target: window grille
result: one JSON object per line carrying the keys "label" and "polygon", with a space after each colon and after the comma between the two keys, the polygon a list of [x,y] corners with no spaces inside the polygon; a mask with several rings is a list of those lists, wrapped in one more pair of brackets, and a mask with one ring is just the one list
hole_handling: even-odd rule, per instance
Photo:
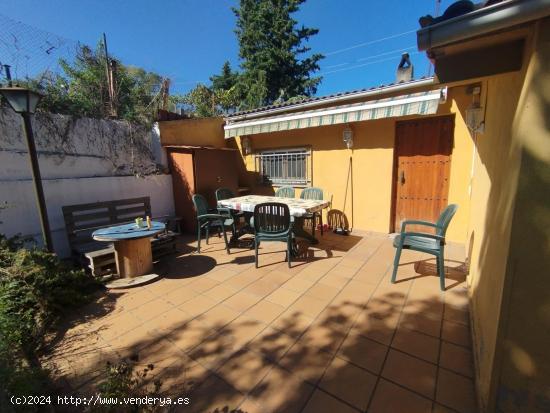
{"label": "window grille", "polygon": [[262,182],[268,184],[306,186],[311,184],[311,149],[299,148],[297,149],[273,150],[259,152],[255,154],[255,170],[260,176]]}

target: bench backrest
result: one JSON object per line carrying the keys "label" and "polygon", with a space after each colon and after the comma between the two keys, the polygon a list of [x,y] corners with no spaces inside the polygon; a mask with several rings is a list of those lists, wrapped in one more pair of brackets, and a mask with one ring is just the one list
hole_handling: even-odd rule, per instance
{"label": "bench backrest", "polygon": [[130,222],[139,217],[151,216],[150,197],[141,197],[128,199],[64,206],[62,208],[68,238],[71,249],[78,245],[92,242],[91,235],[95,229],[112,225]]}

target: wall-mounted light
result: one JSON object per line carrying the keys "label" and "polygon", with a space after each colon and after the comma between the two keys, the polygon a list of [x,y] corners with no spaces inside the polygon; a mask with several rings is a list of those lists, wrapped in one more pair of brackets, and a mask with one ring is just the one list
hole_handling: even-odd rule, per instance
{"label": "wall-mounted light", "polygon": [[241,142],[242,148],[245,155],[248,155],[252,153],[252,151],[251,142],[249,137],[245,136],[246,137],[242,137]]}
{"label": "wall-mounted light", "polygon": [[484,108],[480,106],[481,89],[481,85],[474,85],[467,90],[467,94],[468,93],[472,95],[472,102],[470,106],[465,110],[465,122],[470,131],[477,133],[483,133],[485,124],[484,119]]}
{"label": "wall-mounted light", "polygon": [[346,125],[343,131],[342,135],[343,141],[347,148],[350,149],[353,147],[353,131],[349,125]]}

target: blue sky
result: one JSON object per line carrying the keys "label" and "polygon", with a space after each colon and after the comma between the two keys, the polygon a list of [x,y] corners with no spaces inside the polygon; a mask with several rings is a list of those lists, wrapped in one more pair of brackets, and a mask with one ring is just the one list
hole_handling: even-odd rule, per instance
{"label": "blue sky", "polygon": [[[237,0],[0,0],[0,14],[69,39],[92,45],[96,44],[104,31],[108,37],[109,51],[125,63],[142,67],[172,78],[172,91],[183,93],[195,86],[197,82],[207,82],[211,75],[219,72],[224,60],[229,60],[234,67],[238,67],[238,46],[234,32],[235,18],[230,8],[238,4]],[[404,51],[411,53],[416,77],[428,74],[428,62],[424,54],[417,52],[415,31],[419,28],[418,17],[435,12],[435,0],[308,0],[295,17],[301,24],[320,29],[320,33],[309,41],[312,51],[327,55],[321,64],[322,83],[317,94],[321,95],[373,86],[393,81],[400,54]],[[443,0],[441,7],[442,12],[453,1]],[[9,58],[0,55],[0,62],[4,63]]]}

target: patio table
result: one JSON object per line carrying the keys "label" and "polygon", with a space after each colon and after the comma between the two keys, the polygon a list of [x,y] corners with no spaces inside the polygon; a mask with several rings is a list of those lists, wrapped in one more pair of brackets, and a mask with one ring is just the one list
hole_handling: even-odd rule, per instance
{"label": "patio table", "polygon": [[315,245],[319,241],[311,234],[304,230],[302,217],[311,213],[320,211],[330,205],[330,201],[324,200],[311,200],[295,198],[287,198],[270,196],[254,195],[244,196],[231,198],[219,201],[218,206],[235,210],[253,213],[256,205],[261,203],[272,202],[284,203],[289,206],[290,213],[294,218],[293,231],[296,237],[305,238]]}
{"label": "patio table", "polygon": [[[120,278],[133,279],[135,280],[129,284],[136,285],[136,278],[149,275],[153,269],[151,243],[150,238],[165,230],[165,224],[157,221],[152,221],[149,229],[145,224],[139,227],[134,223],[115,226],[99,229],[93,232],[92,236],[94,240],[114,243],[117,268]],[[146,279],[151,281],[151,276]]]}

